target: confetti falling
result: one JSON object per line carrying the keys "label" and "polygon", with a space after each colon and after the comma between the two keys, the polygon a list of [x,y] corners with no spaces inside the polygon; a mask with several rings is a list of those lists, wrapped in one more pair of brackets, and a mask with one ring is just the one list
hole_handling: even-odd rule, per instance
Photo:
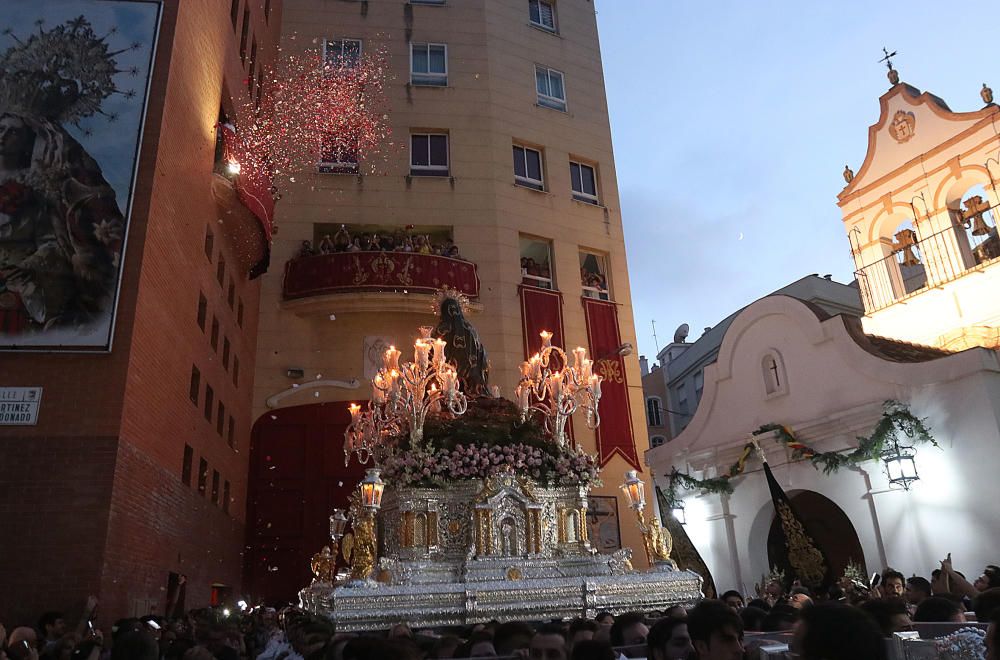
{"label": "confetti falling", "polygon": [[282,180],[294,183],[296,173],[314,172],[319,161],[362,161],[372,173],[388,158],[391,142],[388,105],[385,88],[389,73],[389,59],[384,45],[368,50],[361,56],[341,56],[324,59],[319,50],[280,54],[267,91],[271,105],[258,112],[247,106],[239,115],[237,132],[247,151],[267,159],[275,178],[276,192],[280,192]]}

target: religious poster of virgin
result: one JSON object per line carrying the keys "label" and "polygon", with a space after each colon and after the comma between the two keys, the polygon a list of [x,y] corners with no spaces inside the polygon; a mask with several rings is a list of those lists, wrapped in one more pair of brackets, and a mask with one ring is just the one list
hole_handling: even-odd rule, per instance
{"label": "religious poster of virgin", "polygon": [[110,351],[127,239],[137,165],[161,9],[160,0],[1,0],[0,5],[0,350]]}

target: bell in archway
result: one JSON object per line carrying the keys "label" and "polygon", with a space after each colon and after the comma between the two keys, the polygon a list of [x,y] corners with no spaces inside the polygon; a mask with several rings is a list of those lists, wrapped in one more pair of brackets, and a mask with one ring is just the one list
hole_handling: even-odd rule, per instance
{"label": "bell in archway", "polygon": [[902,257],[901,266],[915,266],[921,263],[915,254],[914,249],[917,243],[915,230],[909,229],[903,229],[895,234],[895,241],[893,246],[897,252],[902,251]]}
{"label": "bell in archway", "polygon": [[986,223],[984,217],[984,213],[991,208],[990,202],[983,200],[981,196],[971,196],[965,203],[966,208],[962,215],[967,224],[971,222],[972,236],[981,236],[988,235],[992,232],[990,228]]}

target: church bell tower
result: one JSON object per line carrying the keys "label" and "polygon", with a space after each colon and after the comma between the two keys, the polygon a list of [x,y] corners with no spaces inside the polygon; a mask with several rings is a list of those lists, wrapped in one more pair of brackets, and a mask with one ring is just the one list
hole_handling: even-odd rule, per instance
{"label": "church bell tower", "polygon": [[863,322],[865,333],[957,351],[976,346],[1000,348],[1000,238],[996,227],[1000,205],[1000,108],[993,101],[993,93],[985,83],[979,93],[984,106],[971,112],[953,112],[941,98],[901,82],[889,62],[890,89],[880,97],[880,118],[869,129],[867,154],[856,175],[849,166],[844,169],[845,187],[837,198],[850,244],[865,312]]}

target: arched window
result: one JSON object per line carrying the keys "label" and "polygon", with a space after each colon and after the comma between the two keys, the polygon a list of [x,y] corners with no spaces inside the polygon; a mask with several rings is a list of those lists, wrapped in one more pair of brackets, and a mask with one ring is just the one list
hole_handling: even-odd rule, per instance
{"label": "arched window", "polygon": [[953,222],[964,229],[964,233],[967,240],[972,262],[977,265],[1000,256],[1000,240],[998,234],[996,210],[992,203],[992,197],[981,183],[968,189],[961,198],[959,208],[952,210]]}
{"label": "arched window", "polygon": [[662,436],[652,436],[650,439],[650,447],[655,448],[665,444],[666,438]]}
{"label": "arched window", "polygon": [[769,398],[787,393],[788,389],[787,379],[782,359],[780,353],[774,350],[769,350],[763,357],[761,361],[761,369],[765,393],[765,398]]}
{"label": "arched window", "polygon": [[662,407],[662,403],[659,397],[647,397],[646,403],[647,405],[647,422],[649,426],[662,426],[662,417],[661,413]]}

